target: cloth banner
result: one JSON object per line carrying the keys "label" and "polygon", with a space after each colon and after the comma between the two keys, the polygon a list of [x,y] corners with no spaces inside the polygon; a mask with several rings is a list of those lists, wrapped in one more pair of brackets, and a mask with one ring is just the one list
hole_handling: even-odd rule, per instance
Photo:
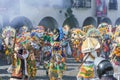
{"label": "cloth banner", "polygon": [[96,0],[96,16],[100,17],[108,15],[107,14],[107,9],[106,0]]}

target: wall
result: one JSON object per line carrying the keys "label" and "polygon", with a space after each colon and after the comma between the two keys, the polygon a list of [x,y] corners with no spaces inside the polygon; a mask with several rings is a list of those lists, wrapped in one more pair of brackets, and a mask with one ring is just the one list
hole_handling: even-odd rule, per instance
{"label": "wall", "polygon": [[[54,8],[53,5],[55,6],[56,2],[53,2],[52,5],[48,5],[48,3],[46,3],[48,0],[45,0],[44,1],[44,5],[48,7],[41,6],[42,7],[38,6],[32,6],[26,3],[25,4],[25,0],[19,0],[21,1],[20,4],[20,14],[15,15],[11,15],[10,18],[10,23],[15,17],[20,16],[24,16],[30,19],[33,25],[33,26],[37,26],[41,20],[45,17],[49,16],[54,18],[58,23],[59,26],[63,26],[62,25],[66,18],[64,13],[66,12],[66,9],[60,6],[65,6],[63,4],[67,1],[63,0],[58,0],[59,3],[56,4],[59,5],[57,8]],[[82,27],[84,20],[88,17],[93,17],[97,22],[97,16],[96,18],[95,13],[96,7],[95,0],[90,0],[92,1],[91,6],[92,4],[91,8],[82,8],[76,9],[72,8],[73,12],[73,13],[77,19],[79,23],[79,27]],[[119,16],[120,18],[120,1],[118,0],[118,10],[108,10],[108,12],[107,17],[110,18],[114,26],[116,20],[117,20]],[[0,16],[0,21],[2,24],[2,19]],[[108,5],[109,0],[106,0],[106,1]],[[59,11],[61,10],[62,12],[60,13]],[[40,0],[36,0],[34,1],[38,1]],[[70,6],[70,2],[69,5],[67,6]],[[53,0],[49,0],[49,1],[51,1]],[[40,6],[41,4],[42,4],[41,2]]]}
{"label": "wall", "polygon": [[[118,1],[118,10],[109,10],[108,8],[108,15],[107,15],[111,20],[114,26],[116,21],[120,16],[120,0],[116,0]],[[110,0],[106,0],[107,4],[109,1]]]}
{"label": "wall", "polygon": [[41,20],[45,17],[49,16],[52,17],[58,22],[59,26],[63,26],[60,24],[62,24],[64,19],[64,14],[63,16],[64,13],[63,14],[64,11],[64,9],[62,10],[63,12],[61,13],[58,12],[62,9],[58,8],[48,7],[44,7],[34,6],[34,7],[25,3],[24,4],[24,0],[22,0],[21,5],[21,9],[20,13],[21,11],[20,15],[14,15],[16,16],[13,15],[10,20],[11,22],[15,17],[20,16],[24,16],[30,19],[33,24],[33,26],[34,26],[38,25]]}
{"label": "wall", "polygon": [[95,0],[90,0],[92,1],[91,4],[91,8],[84,8],[74,9],[73,7],[72,11],[73,9],[73,13],[77,19],[79,23],[79,27],[82,27],[84,21],[87,17],[91,17],[95,18],[95,9],[96,11],[95,4]]}

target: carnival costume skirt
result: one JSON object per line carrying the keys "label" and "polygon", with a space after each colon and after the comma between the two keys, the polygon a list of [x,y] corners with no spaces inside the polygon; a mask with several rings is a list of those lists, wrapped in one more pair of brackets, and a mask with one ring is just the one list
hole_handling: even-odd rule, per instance
{"label": "carnival costume skirt", "polygon": [[66,65],[62,63],[61,66],[59,65],[54,66],[53,68],[49,69],[49,77],[53,77],[53,76],[57,78],[62,78],[63,73],[66,69]]}
{"label": "carnival costume skirt", "polygon": [[95,77],[94,73],[95,75],[94,64],[92,61],[88,61],[84,63],[81,67],[77,76],[77,78],[82,78],[80,77],[85,78],[94,78]]}

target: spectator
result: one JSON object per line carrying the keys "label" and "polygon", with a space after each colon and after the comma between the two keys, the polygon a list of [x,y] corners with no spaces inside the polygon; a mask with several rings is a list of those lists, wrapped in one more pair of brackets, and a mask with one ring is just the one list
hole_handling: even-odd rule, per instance
{"label": "spectator", "polygon": [[110,61],[107,60],[103,58],[98,57],[100,58],[96,58],[94,63],[96,67],[97,74],[100,80],[118,80],[112,75],[114,74],[114,70],[112,64],[111,65]]}

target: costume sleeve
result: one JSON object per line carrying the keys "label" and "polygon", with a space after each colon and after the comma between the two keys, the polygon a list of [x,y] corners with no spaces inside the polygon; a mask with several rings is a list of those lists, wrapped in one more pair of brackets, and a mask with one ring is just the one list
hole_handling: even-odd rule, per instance
{"label": "costume sleeve", "polygon": [[29,53],[27,50],[26,53],[21,56],[25,59],[28,57]]}

